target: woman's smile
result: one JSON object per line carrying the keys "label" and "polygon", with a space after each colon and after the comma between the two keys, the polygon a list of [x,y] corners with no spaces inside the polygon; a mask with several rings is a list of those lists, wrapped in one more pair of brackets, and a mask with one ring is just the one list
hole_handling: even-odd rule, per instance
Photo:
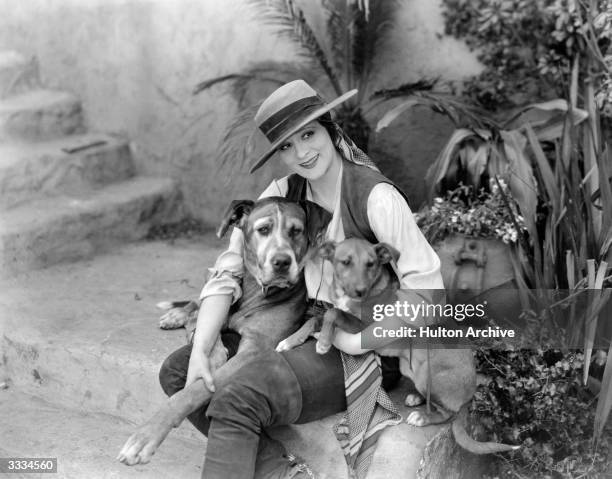
{"label": "woman's smile", "polygon": [[315,155],[305,162],[299,164],[302,168],[311,169],[315,167],[319,156],[317,153],[316,155]]}

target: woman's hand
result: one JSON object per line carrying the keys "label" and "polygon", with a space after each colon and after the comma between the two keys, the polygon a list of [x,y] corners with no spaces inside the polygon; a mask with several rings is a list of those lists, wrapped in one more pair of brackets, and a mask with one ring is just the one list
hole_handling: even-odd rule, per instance
{"label": "woman's hand", "polygon": [[361,333],[352,334],[336,328],[335,336],[333,341],[333,345],[338,349],[348,354],[355,355],[360,355],[365,353],[369,351],[369,349],[363,349],[361,345]]}
{"label": "woman's hand", "polygon": [[205,385],[209,391],[214,392],[215,388],[211,371],[210,360],[208,356],[202,351],[194,347],[191,352],[188,369],[185,387],[189,386],[191,384],[196,380],[200,378],[203,380]]}

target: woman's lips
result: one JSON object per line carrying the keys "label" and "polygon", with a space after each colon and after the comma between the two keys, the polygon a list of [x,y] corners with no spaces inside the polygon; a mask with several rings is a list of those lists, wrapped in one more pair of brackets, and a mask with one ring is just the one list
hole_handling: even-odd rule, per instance
{"label": "woman's lips", "polygon": [[300,163],[300,166],[306,169],[310,169],[314,167],[318,159],[319,155],[316,155],[316,156],[309,160],[303,163]]}

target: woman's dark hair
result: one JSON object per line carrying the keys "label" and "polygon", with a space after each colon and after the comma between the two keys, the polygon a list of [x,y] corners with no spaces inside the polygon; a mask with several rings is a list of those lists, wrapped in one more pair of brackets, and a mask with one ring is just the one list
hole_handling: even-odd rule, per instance
{"label": "woman's dark hair", "polygon": [[338,146],[342,138],[341,135],[341,130],[337,123],[332,120],[331,113],[327,112],[316,120],[325,128],[337,150],[340,151]]}

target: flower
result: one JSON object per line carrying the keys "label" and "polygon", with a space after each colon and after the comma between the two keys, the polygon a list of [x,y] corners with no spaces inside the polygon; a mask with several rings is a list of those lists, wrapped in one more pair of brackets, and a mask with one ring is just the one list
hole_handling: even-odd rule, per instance
{"label": "flower", "polygon": [[485,238],[497,238],[508,244],[517,242],[520,234],[526,231],[524,219],[519,213],[517,204],[512,198],[506,182],[501,178],[498,183],[492,180],[488,190],[482,189],[476,194],[472,187],[460,186],[456,189],[448,191],[444,197],[435,197],[432,206],[415,215],[418,224],[429,241],[436,242],[451,234],[456,233]]}

